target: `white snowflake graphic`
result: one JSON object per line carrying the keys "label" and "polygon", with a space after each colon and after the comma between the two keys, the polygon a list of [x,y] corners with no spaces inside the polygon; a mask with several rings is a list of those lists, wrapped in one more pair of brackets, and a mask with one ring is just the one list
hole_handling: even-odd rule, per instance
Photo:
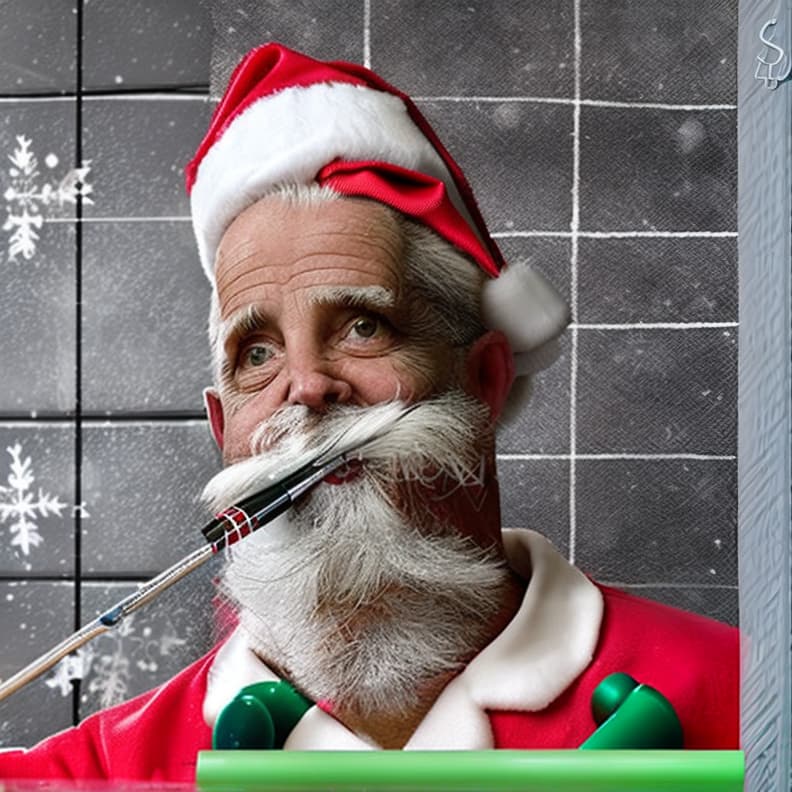
{"label": "white snowflake graphic", "polygon": [[103,709],[122,702],[127,698],[131,674],[129,658],[125,654],[128,642],[123,639],[134,635],[133,621],[135,617],[129,616],[111,632],[102,637],[110,640],[110,651],[99,654],[98,650],[93,657],[90,667],[86,669],[86,676],[92,671],[88,686],[88,693],[97,696],[99,708]]}
{"label": "white snowflake graphic", "polygon": [[45,680],[45,684],[52,689],[58,689],[63,697],[68,696],[72,691],[72,681],[83,678],[87,674],[94,655],[89,647],[81,647],[75,654],[67,656],[56,665],[53,674]]}
{"label": "white snowflake graphic", "polygon": [[[59,687],[64,696],[71,692],[70,680],[76,678],[86,679],[87,686],[82,696],[83,703],[91,699],[99,710],[120,703],[141,690],[151,687],[161,681],[158,677],[162,660],[188,642],[178,635],[171,620],[167,619],[162,633],[156,637],[148,626],[136,630],[135,615],[129,615],[114,629],[101,635],[89,646],[84,647],[77,653],[82,655],[79,676],[69,676],[69,670],[60,668],[67,658],[62,661],[47,684],[53,688]],[[61,683],[64,677],[68,678],[68,683]],[[132,690],[133,685],[140,689]]]}
{"label": "white snowflake graphic", "polygon": [[[71,694],[73,680],[89,679],[88,693],[97,696],[100,709],[122,702],[127,696],[128,684],[130,677],[130,662],[123,652],[130,647],[124,639],[135,633],[132,624],[135,617],[129,616],[117,626],[114,631],[102,635],[91,644],[82,647],[59,662],[50,676],[45,680],[45,684],[65,697]],[[101,652],[96,648],[103,645],[106,651]],[[87,700],[87,695],[83,694],[83,700]]]}
{"label": "white snowflake graphic", "polygon": [[[15,261],[20,253],[27,261],[34,256],[39,235],[37,231],[41,229],[44,221],[41,209],[53,205],[76,204],[79,195],[84,203],[93,204],[89,195],[94,191],[85,179],[90,171],[90,161],[86,161],[82,167],[70,169],[57,184],[53,185],[49,181],[39,186],[40,175],[36,154],[30,149],[32,141],[24,136],[16,136],[17,147],[9,158],[12,165],[9,169],[12,185],[3,193],[7,204],[7,216],[3,227],[4,231],[11,232],[8,243],[9,261]],[[49,169],[58,166],[58,157],[52,152],[45,157],[45,164]]]}
{"label": "white snowflake graphic", "polygon": [[31,547],[38,547],[43,541],[36,522],[36,517],[61,516],[61,512],[67,505],[54,496],[44,493],[40,487],[35,498],[30,488],[35,479],[32,470],[30,457],[22,458],[22,447],[20,442],[6,449],[11,456],[10,472],[7,479],[8,487],[0,485],[0,525],[10,519],[11,546],[18,546],[24,555],[29,555]]}

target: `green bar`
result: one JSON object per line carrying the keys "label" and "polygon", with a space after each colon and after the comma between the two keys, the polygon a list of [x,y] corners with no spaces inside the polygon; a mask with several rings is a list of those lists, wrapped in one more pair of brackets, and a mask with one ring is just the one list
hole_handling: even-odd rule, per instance
{"label": "green bar", "polygon": [[208,792],[249,792],[253,790],[353,790],[358,789],[379,790],[520,790],[524,792],[565,792],[569,790],[597,792],[740,792],[743,788],[744,759],[741,751],[667,751],[663,750],[585,751],[532,751],[492,750],[479,751],[201,751],[198,756],[197,785]]}

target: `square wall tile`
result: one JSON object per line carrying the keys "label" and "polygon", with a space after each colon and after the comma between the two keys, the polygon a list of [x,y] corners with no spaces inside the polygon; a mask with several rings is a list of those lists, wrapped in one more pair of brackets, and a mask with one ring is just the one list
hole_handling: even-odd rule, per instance
{"label": "square wall tile", "polygon": [[541,105],[519,102],[452,102],[422,101],[418,105],[467,177],[491,232],[568,230],[572,212],[572,107],[556,105]]}
{"label": "square wall tile", "polygon": [[[531,374],[519,377],[515,382],[505,411],[498,428],[498,450],[502,453],[567,453],[569,449],[570,369],[568,336],[562,336],[557,342],[548,345],[537,355],[532,357]],[[554,286],[567,303],[570,298],[570,243],[568,239],[533,237],[528,238],[504,237],[496,240],[509,267],[528,266],[542,273]]]}
{"label": "square wall tile", "polygon": [[570,302],[571,280],[570,262],[571,258],[571,243],[568,238],[550,237],[511,237],[507,234],[496,239],[498,245],[508,266],[526,265],[540,272],[547,278],[565,301]]}
{"label": "square wall tile", "polygon": [[74,570],[74,482],[74,427],[67,424],[0,424],[0,549],[0,575],[35,577],[72,575]]}
{"label": "square wall tile", "polygon": [[569,550],[569,462],[565,460],[532,459],[524,460],[498,459],[497,466],[502,510],[501,525],[507,528],[529,528],[543,535],[554,544],[563,555],[567,555]]}
{"label": "square wall tile", "polygon": [[91,517],[82,521],[82,569],[85,576],[133,575],[146,578],[158,573],[204,543],[200,530],[212,515],[197,502],[203,486],[221,468],[220,459],[205,421],[167,422],[153,423],[86,423],[83,427],[83,496]]}
{"label": "square wall tile", "polygon": [[[84,718],[96,711],[120,703],[167,681],[211,649],[217,637],[213,600],[215,592],[212,578],[219,572],[222,557],[218,556],[180,581],[141,609],[125,618],[118,627],[99,636],[86,646],[87,667],[80,691],[80,719]],[[131,583],[85,583],[82,588],[82,623],[88,623],[137,589]]]}
{"label": "square wall tile", "polygon": [[737,515],[736,460],[587,460],[576,463],[576,564],[598,580],[618,586],[622,584],[670,584],[735,586],[737,582]]}
{"label": "square wall tile", "polygon": [[83,150],[85,158],[91,160],[95,203],[85,209],[85,217],[138,217],[189,216],[189,203],[184,184],[184,168],[192,158],[207,128],[212,109],[205,97],[185,96],[181,98],[145,97],[106,99],[86,99],[83,103]]}
{"label": "square wall tile", "polygon": [[693,328],[682,330],[581,330],[578,335],[577,419],[576,432],[578,453],[690,453],[714,455],[732,455],[736,453],[737,331],[732,328]]}
{"label": "square wall tile", "polygon": [[519,0],[492,0],[484,5],[425,0],[378,0],[371,6],[371,39],[372,67],[390,82],[411,95],[434,96],[571,96],[574,91],[574,33],[573,4],[567,0],[553,0],[539,4],[528,4]]}
{"label": "square wall tile", "polygon": [[115,90],[177,87],[184,85],[205,85],[208,90],[212,36],[209,11],[205,4],[194,0],[169,0],[165,2],[147,2],[143,0],[126,0],[122,3],[105,0],[85,0],[83,16],[83,85],[84,89]]}
{"label": "square wall tile", "polygon": [[692,612],[735,626],[739,624],[739,594],[737,586],[720,587],[716,586],[701,586],[697,587],[679,586],[621,586],[622,589],[634,595],[660,602],[669,606]]}
{"label": "square wall tile", "polygon": [[499,453],[522,454],[530,453],[545,454],[569,453],[570,439],[570,340],[568,334],[557,341],[547,344],[535,358],[545,368],[539,368],[533,373],[518,377],[515,381],[497,430],[497,447]]}
{"label": "square wall tile", "polygon": [[737,258],[737,238],[674,238],[596,239],[584,238],[579,240],[578,273],[578,322],[585,323],[693,322],[736,322],[738,313]]}
{"label": "square wall tile", "polygon": [[[29,261],[34,258],[39,239],[44,239],[48,232],[48,221],[74,217],[79,178],[75,172],[75,100],[71,98],[58,99],[25,99],[3,103],[3,111],[0,115],[0,150],[3,164],[0,170],[0,190],[5,202],[2,243],[6,250],[3,259]],[[89,173],[86,181],[92,182]]]}
{"label": "square wall tile", "polygon": [[77,0],[25,0],[25,2],[3,3],[2,23],[0,27],[0,50],[3,54],[3,65],[0,74],[0,94],[17,94],[55,92],[72,92],[76,90],[77,14]]}
{"label": "square wall tile", "polygon": [[338,60],[362,63],[364,56],[364,0],[291,0],[287,3],[277,0],[237,0],[233,3],[211,3],[212,22],[214,27],[211,90],[213,95],[221,95],[234,68],[249,50],[271,41],[275,41],[320,60]]}
{"label": "square wall tile", "polygon": [[199,261],[191,224],[186,222],[87,223],[83,230],[83,410],[110,413],[120,411],[203,411],[202,389],[212,383],[207,328],[210,288]]}
{"label": "square wall tile", "polygon": [[[73,583],[0,581],[0,630],[4,638],[0,658],[0,678],[7,679],[72,633],[74,626],[74,596]],[[59,665],[0,703],[0,748],[29,747],[48,736],[71,725],[72,709],[72,687],[65,673],[65,665]]]}
{"label": "square wall tile", "polygon": [[737,102],[737,34],[738,0],[712,0],[703,5],[681,0],[670,0],[660,3],[649,0],[611,0],[606,3],[581,3],[582,47],[582,96],[586,99],[631,101],[684,104],[720,104]]}
{"label": "square wall tile", "polygon": [[45,223],[38,232],[39,237],[29,260],[22,255],[2,263],[3,287],[0,293],[0,368],[5,374],[0,383],[0,412],[6,416],[52,413],[69,413],[74,410],[76,390],[76,255],[74,226],[70,223]]}
{"label": "square wall tile", "polygon": [[580,157],[580,228],[585,231],[736,231],[737,170],[737,120],[735,111],[691,111],[642,108],[617,108],[582,107],[581,114]]}

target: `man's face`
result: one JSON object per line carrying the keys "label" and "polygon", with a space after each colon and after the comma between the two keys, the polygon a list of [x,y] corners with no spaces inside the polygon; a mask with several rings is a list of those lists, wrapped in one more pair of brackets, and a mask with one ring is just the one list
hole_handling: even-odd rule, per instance
{"label": "man's face", "polygon": [[504,338],[487,332],[468,348],[454,347],[447,330],[439,329],[423,291],[406,275],[400,227],[388,210],[373,202],[344,199],[299,208],[269,197],[244,211],[225,233],[218,252],[216,278],[225,364],[220,383],[222,415],[215,397],[209,397],[210,417],[228,466],[208,489],[220,498],[213,510],[227,507],[230,489],[234,499],[250,494],[249,466],[277,472],[293,451],[282,438],[312,438],[327,428],[364,424],[370,411],[358,409],[388,400],[426,401],[388,437],[393,444],[381,465],[366,456],[359,475],[344,479],[342,486],[319,486],[275,524],[237,544],[224,574],[224,590],[240,608],[240,618],[259,654],[275,663],[314,698],[329,698],[357,711],[413,707],[415,692],[404,682],[414,674],[433,679],[455,668],[488,634],[509,582],[500,551],[500,520],[493,459],[492,422],[511,381],[511,359]]}
{"label": "man's face", "polygon": [[284,405],[300,404],[320,413],[331,404],[369,405],[396,398],[414,402],[447,385],[459,373],[458,356],[443,339],[418,337],[411,319],[413,298],[405,284],[401,235],[391,215],[377,203],[354,200],[335,200],[308,207],[293,207],[276,197],[259,201],[240,215],[223,236],[217,256],[216,280],[222,325],[222,342],[226,361],[221,390],[223,413],[222,448],[226,464],[250,456],[250,437],[257,426]]}

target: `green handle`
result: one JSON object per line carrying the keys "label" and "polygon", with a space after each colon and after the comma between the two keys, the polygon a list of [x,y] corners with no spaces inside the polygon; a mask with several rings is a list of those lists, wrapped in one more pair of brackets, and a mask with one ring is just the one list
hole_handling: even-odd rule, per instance
{"label": "green handle", "polygon": [[[671,704],[655,689],[639,683],[627,674],[615,673],[605,678],[594,691],[591,704],[593,717],[599,728],[579,747],[584,750],[595,749],[677,749],[683,746],[681,724]],[[244,687],[219,715],[213,731],[213,748],[258,750],[282,748],[290,732],[312,704],[286,681],[256,683]]]}
{"label": "green handle", "polygon": [[290,732],[312,704],[285,681],[254,683],[243,688],[218,716],[213,731],[212,748],[217,749],[234,749],[261,750],[282,748]]}
{"label": "green handle", "polygon": [[640,684],[626,673],[616,673],[608,676],[597,686],[592,697],[592,712],[595,722],[600,724],[596,731],[579,747],[584,750],[597,749],[681,749],[683,745],[683,735],[681,723],[669,701],[655,689],[647,685]]}
{"label": "green handle", "polygon": [[524,792],[668,792],[739,792],[743,785],[744,762],[741,751],[532,751],[492,750],[483,751],[203,751],[198,754],[197,785],[204,791],[243,792],[258,790],[317,790],[331,788],[340,792],[351,790],[458,790],[462,792],[512,790]]}

